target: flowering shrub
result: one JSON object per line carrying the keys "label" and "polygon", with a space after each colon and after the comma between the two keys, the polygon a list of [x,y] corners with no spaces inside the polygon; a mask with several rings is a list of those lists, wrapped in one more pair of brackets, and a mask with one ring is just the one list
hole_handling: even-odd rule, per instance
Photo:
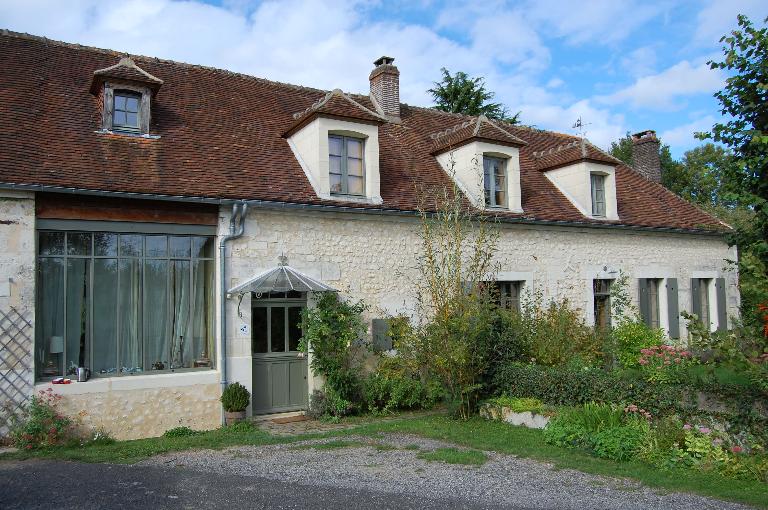
{"label": "flowering shrub", "polygon": [[666,383],[679,383],[682,379],[686,368],[695,362],[690,352],[682,348],[668,345],[661,345],[641,349],[638,364],[641,366],[646,378],[649,382]]}
{"label": "flowering shrub", "polygon": [[624,411],[627,416],[631,416],[644,419],[650,421],[652,417],[651,413],[644,409],[640,408],[634,404],[630,404],[624,408]]}
{"label": "flowering shrub", "polygon": [[22,416],[15,418],[11,426],[10,436],[15,446],[21,449],[31,449],[51,446],[61,443],[65,438],[72,423],[70,419],[60,414],[57,410],[57,405],[62,397],[49,388],[33,396],[28,404],[24,406]]}

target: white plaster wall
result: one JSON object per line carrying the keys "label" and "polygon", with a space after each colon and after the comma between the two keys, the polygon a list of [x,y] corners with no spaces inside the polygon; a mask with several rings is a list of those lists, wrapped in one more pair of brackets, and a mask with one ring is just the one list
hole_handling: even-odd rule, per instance
{"label": "white plaster wall", "polygon": [[[244,237],[232,243],[232,251],[230,287],[276,264],[278,256],[284,253],[290,265],[341,290],[343,296],[353,299],[362,299],[371,306],[368,318],[398,313],[412,313],[415,305],[415,282],[418,278],[417,259],[420,250],[419,223],[415,219],[390,216],[386,217],[348,213],[284,211],[253,209],[248,214]],[[593,323],[592,279],[601,277],[615,278],[621,271],[630,277],[630,295],[637,300],[637,278],[678,278],[680,310],[686,309],[690,299],[690,278],[694,271],[709,271],[727,279],[728,313],[736,316],[739,303],[736,274],[725,270],[725,259],[735,257],[735,252],[718,238],[690,235],[637,232],[608,229],[503,225],[496,259],[501,272],[499,276],[524,275],[527,290],[541,291],[546,299],[566,297],[583,312],[588,322]],[[233,326],[228,350],[232,356],[248,356],[250,352],[250,333],[242,336]],[[249,322],[247,298],[242,303],[243,319],[236,318],[233,302],[228,318],[232,325]],[[681,334],[685,336],[684,324],[681,320]]]}
{"label": "white plaster wall", "polygon": [[602,165],[590,162],[582,162],[547,171],[545,175],[585,217],[592,217],[591,179],[590,173],[602,174],[606,176],[605,182],[606,220],[615,220],[619,219],[617,206],[615,176],[615,168],[609,165]]}
{"label": "white plaster wall", "polygon": [[[290,137],[288,142],[318,196],[327,199],[356,201],[366,201],[377,204],[381,203],[380,186],[378,126],[369,124],[352,122],[322,117],[318,117]],[[328,134],[338,134],[364,138],[364,168],[366,191],[366,196],[357,198],[344,196],[331,195],[330,190]]]}
{"label": "white plaster wall", "polygon": [[515,212],[522,212],[520,180],[519,152],[517,148],[476,141],[437,155],[436,159],[446,173],[454,178],[458,186],[476,207],[485,208],[483,169],[483,155],[498,157],[506,160],[508,209]]}
{"label": "white plaster wall", "polygon": [[[18,394],[0,379],[3,389],[17,400],[31,395],[34,376],[34,354],[35,236],[35,202],[33,193],[5,191],[0,189],[0,260],[0,311],[7,314],[13,306],[33,327],[24,327],[24,332],[30,340],[13,345],[3,332],[3,345],[0,349],[0,372],[17,381],[17,387],[24,389],[23,395]],[[4,412],[2,405],[7,398],[5,393],[0,393],[0,413]],[[3,326],[10,331],[15,330],[6,322]],[[23,379],[26,385],[16,379],[17,375]],[[0,430],[0,436],[6,431]],[[15,375],[9,374],[13,370]]]}

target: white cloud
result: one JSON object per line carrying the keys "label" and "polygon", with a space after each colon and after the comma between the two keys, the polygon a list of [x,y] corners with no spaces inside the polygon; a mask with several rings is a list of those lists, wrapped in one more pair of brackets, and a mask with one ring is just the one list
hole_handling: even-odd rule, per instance
{"label": "white cloud", "polygon": [[697,27],[693,37],[693,42],[700,45],[717,46],[719,39],[737,27],[737,14],[743,14],[749,17],[755,25],[760,26],[768,13],[764,0],[712,0],[697,14]]}
{"label": "white cloud", "polygon": [[711,93],[722,87],[724,82],[721,73],[711,69],[705,63],[694,66],[689,61],[682,61],[658,74],[647,76],[637,79],[635,83],[610,95],[600,96],[597,100],[602,103],[612,105],[628,105],[635,108],[645,108],[659,110],[668,110],[682,107],[676,101],[687,96],[699,94]]}
{"label": "white cloud", "polygon": [[612,43],[622,40],[630,36],[632,32],[660,13],[663,7],[648,2],[629,0],[598,0],[582,1],[578,3],[565,3],[560,0],[532,0],[524,7],[527,17],[554,31],[555,35],[566,38],[571,44],[582,44],[588,42],[594,42],[599,44]]}
{"label": "white cloud", "polygon": [[664,143],[674,146],[679,150],[687,150],[702,143],[693,137],[695,132],[704,132],[709,131],[716,122],[715,117],[708,115],[690,122],[661,132],[659,136]]}
{"label": "white cloud", "polygon": [[633,77],[638,77],[650,75],[654,72],[657,60],[656,52],[651,46],[643,46],[632,51],[621,58],[620,63],[622,69],[628,74]]}
{"label": "white cloud", "polygon": [[624,115],[612,113],[608,110],[595,107],[589,100],[581,100],[566,107],[542,104],[530,104],[521,106],[523,112],[522,119],[524,123],[548,128],[563,133],[575,135],[580,134],[573,126],[577,119],[581,118],[586,136],[591,142],[600,147],[606,149],[610,148],[610,143],[624,136],[626,132]]}

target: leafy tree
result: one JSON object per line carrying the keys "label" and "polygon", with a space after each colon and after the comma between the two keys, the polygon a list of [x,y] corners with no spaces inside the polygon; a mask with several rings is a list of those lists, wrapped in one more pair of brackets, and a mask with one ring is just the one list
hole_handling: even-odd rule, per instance
{"label": "leafy tree", "polygon": [[513,124],[519,123],[520,112],[510,116],[507,108],[500,103],[489,102],[495,97],[495,93],[487,90],[483,78],[472,78],[463,72],[458,72],[453,75],[445,68],[441,68],[442,80],[434,83],[434,87],[428,90],[432,95],[436,104],[435,108],[442,111],[465,114],[474,116],[483,115],[489,118],[503,121]]}
{"label": "leafy tree", "polygon": [[[768,302],[768,64],[765,59],[768,54],[768,27],[755,28],[747,16],[738,15],[738,28],[722,38],[724,57],[722,61],[709,61],[710,68],[724,70],[730,74],[723,89],[715,93],[726,121],[715,124],[710,132],[697,135],[703,139],[711,139],[731,149],[739,162],[735,165],[729,165],[722,176],[732,188],[736,199],[754,212],[753,221],[740,226],[731,240],[739,246],[741,253],[740,267],[742,278],[746,275],[757,280],[749,283],[747,288],[742,287],[742,302],[747,308],[742,309],[746,319],[755,319],[758,304]],[[768,23],[768,16],[763,22]]]}

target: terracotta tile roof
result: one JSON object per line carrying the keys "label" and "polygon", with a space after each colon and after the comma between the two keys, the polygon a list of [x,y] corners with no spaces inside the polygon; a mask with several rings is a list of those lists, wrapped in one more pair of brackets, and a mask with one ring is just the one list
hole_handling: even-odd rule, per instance
{"label": "terracotta tile roof", "polygon": [[431,154],[438,154],[461,146],[475,140],[480,140],[518,147],[526,145],[525,141],[517,137],[501,127],[495,122],[482,115],[478,117],[472,117],[465,121],[441,131],[430,134],[430,138],[434,141],[434,149]]}
{"label": "terracotta tile roof", "polygon": [[386,122],[386,118],[368,108],[359,102],[355,100],[338,89],[335,89],[328,93],[321,99],[304,110],[293,114],[295,121],[286,131],[283,136],[288,136],[319,115],[351,119],[361,121],[373,123],[379,123]]}
{"label": "terracotta tile roof", "polygon": [[99,85],[109,78],[132,82],[144,83],[155,91],[163,84],[162,80],[148,73],[136,65],[134,61],[129,57],[124,57],[116,64],[93,72],[93,81],[91,87],[91,93],[97,93]]}
{"label": "terracotta tile roof", "polygon": [[532,154],[538,169],[544,171],[571,164],[580,161],[592,161],[601,163],[605,163],[615,166],[623,164],[622,161],[604,152],[590,143],[585,139],[577,139],[567,143],[541,151],[534,151]]}
{"label": "terracotta tile roof", "polygon": [[[521,184],[523,215],[503,214],[511,218],[560,223],[605,223],[583,217],[540,171],[540,152],[578,141],[576,137],[402,104],[400,123],[383,122],[369,98],[274,82],[222,70],[145,57],[132,57],[137,67],[164,83],[153,100],[150,133],[160,136],[156,139],[100,133],[100,98],[89,93],[94,71],[111,67],[123,56],[116,52],[57,42],[0,30],[0,185],[21,185],[217,199],[243,199],[302,204],[413,211],[419,207],[420,190],[436,190],[452,183],[433,155],[437,145],[432,135],[469,123],[451,134],[460,138],[470,132],[475,136],[520,145]],[[382,205],[376,206],[318,199],[282,134],[301,120],[317,114],[349,117],[368,122],[379,122],[380,168]],[[620,225],[682,229],[723,229],[722,223],[621,164],[616,171]]]}

